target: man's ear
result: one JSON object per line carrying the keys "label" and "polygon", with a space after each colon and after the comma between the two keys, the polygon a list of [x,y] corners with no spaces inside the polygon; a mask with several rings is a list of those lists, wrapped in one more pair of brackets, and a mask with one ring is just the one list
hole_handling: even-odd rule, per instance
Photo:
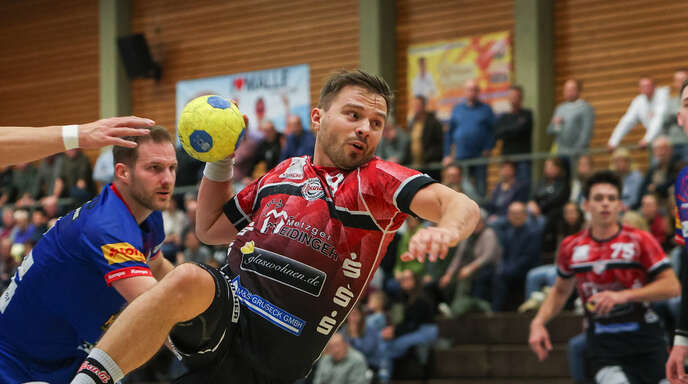
{"label": "man's ear", "polygon": [[311,116],[311,128],[316,135],[320,128],[321,122],[321,120],[324,115],[324,110],[321,109],[316,107],[312,109]]}
{"label": "man's ear", "polygon": [[129,180],[130,172],[129,167],[123,163],[116,163],[115,166],[115,170],[114,174],[115,178],[127,184],[128,184]]}

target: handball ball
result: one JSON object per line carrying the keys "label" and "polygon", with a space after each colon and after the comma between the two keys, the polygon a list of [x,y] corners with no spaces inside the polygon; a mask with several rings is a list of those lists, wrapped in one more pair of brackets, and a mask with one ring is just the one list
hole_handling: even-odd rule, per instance
{"label": "handball ball", "polygon": [[179,119],[177,133],[183,148],[193,158],[206,162],[212,162],[224,159],[233,153],[239,143],[245,127],[245,123],[239,109],[229,100],[217,95],[206,95],[191,100],[184,108]]}

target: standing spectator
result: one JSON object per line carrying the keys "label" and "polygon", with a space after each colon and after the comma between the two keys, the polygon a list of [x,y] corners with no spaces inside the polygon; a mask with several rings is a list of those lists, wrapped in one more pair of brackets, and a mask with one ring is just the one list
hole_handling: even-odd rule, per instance
{"label": "standing spectator", "polygon": [[432,302],[424,295],[424,291],[419,277],[410,270],[405,270],[401,277],[401,284],[404,294],[403,321],[395,326],[389,325],[380,332],[381,339],[378,350],[380,365],[378,374],[381,383],[387,383],[393,376],[393,360],[402,356],[411,348],[415,346],[428,346],[436,340],[438,335],[438,329],[434,321],[434,312]]}
{"label": "standing spectator", "polygon": [[500,170],[500,179],[491,194],[490,200],[487,205],[487,209],[491,216],[489,222],[491,223],[497,220],[506,218],[507,211],[510,204],[515,201],[528,202],[528,179],[520,179],[516,177],[516,163],[510,161],[506,161],[502,163]]}
{"label": "standing spectator", "polygon": [[[531,147],[533,123],[532,111],[530,109],[522,108],[523,91],[521,86],[517,85],[509,86],[508,97],[511,108],[510,112],[502,114],[497,118],[495,132],[495,138],[503,142],[501,154],[503,155],[527,154],[531,153]],[[530,160],[521,160],[516,163],[518,180],[530,181]]]}
{"label": "standing spectator", "polygon": [[[466,100],[452,109],[449,125],[448,138],[443,142],[445,156],[443,162],[445,166],[455,160],[462,160],[483,157],[488,157],[495,143],[494,130],[495,118],[491,107],[479,100],[480,89],[476,80],[468,80],[465,85]],[[477,165],[469,167],[469,173],[473,179],[479,193],[483,196],[486,192],[487,165]]]}
{"label": "standing spectator", "polygon": [[78,205],[90,199],[94,194],[94,189],[92,181],[92,172],[90,162],[80,149],[73,149],[65,152],[65,154],[59,176],[56,180],[53,192],[53,196],[58,197],[69,197],[75,199],[74,205]]}
{"label": "standing spectator", "polygon": [[62,166],[64,155],[62,154],[56,154],[43,159],[41,162],[38,169],[37,178],[35,182],[35,187],[38,190],[33,194],[38,197],[53,196],[53,189],[55,185],[55,181],[59,176]]}
{"label": "standing spectator", "polygon": [[498,238],[494,230],[486,225],[487,215],[486,210],[481,210],[481,219],[475,229],[473,234],[458,245],[453,259],[446,272],[439,281],[439,287],[445,291],[450,286],[451,282],[456,281],[450,308],[451,316],[459,316],[469,311],[476,310],[485,312],[490,311],[489,296],[493,267],[500,260],[501,251]]}
{"label": "standing spectator", "polygon": [[442,161],[443,141],[443,132],[441,124],[433,112],[427,110],[427,101],[425,97],[421,95],[416,95],[414,99],[414,115],[408,126],[408,132],[410,132],[410,157],[412,166],[431,176],[437,180],[440,178],[440,170],[436,168],[431,169],[427,167],[433,163],[439,163]]}
{"label": "standing spectator", "polygon": [[331,338],[327,345],[325,354],[320,360],[315,373],[313,384],[368,384],[369,380],[366,374],[367,368],[365,359],[361,353],[354,349],[349,347],[349,345],[341,333],[335,333]]}
{"label": "standing spectator", "polygon": [[657,241],[663,248],[667,248],[667,238],[670,232],[668,222],[664,216],[660,212],[657,198],[651,194],[643,195],[641,202],[641,207],[640,212],[647,223],[649,227],[649,231]]}
{"label": "standing spectator", "polygon": [[569,200],[574,202],[582,207],[584,199],[582,191],[586,180],[593,172],[593,161],[590,155],[585,154],[577,158],[575,177],[572,178],[571,185],[571,191]]}
{"label": "standing spectator", "polygon": [[286,144],[281,155],[280,160],[284,160],[293,157],[297,157],[305,155],[313,156],[315,142],[315,138],[311,132],[304,130],[301,120],[298,115],[290,115],[287,119],[287,126],[285,130],[286,136]]}
{"label": "standing spectator", "polygon": [[632,161],[630,153],[626,148],[617,148],[612,155],[610,169],[616,173],[622,181],[622,194],[621,198],[624,210],[636,208],[639,205],[641,189],[643,182],[643,175],[632,167]]}
{"label": "standing spectator", "polygon": [[13,166],[11,182],[9,188],[11,196],[9,201],[14,202],[17,206],[21,207],[34,204],[36,197],[37,199],[35,186],[37,170],[31,163],[21,163]]}
{"label": "standing spectator", "polygon": [[100,192],[104,186],[112,182],[114,178],[114,171],[113,146],[108,146],[101,149],[101,152],[96,161],[93,167],[93,173],[92,177],[96,185],[96,191]]}
{"label": "standing spectator", "polygon": [[474,186],[467,178],[463,177],[463,168],[452,162],[444,167],[442,175],[442,183],[458,192],[464,193],[478,204],[482,204],[484,200],[483,196],[479,195]]}
{"label": "standing spectator", "polygon": [[265,119],[259,128],[263,136],[258,148],[253,169],[254,175],[256,172],[256,168],[260,163],[264,163],[263,170],[259,171],[260,175],[255,176],[260,176],[269,170],[275,167],[279,163],[282,149],[282,134],[276,130],[274,123],[270,120]]}
{"label": "standing spectator", "polygon": [[672,154],[672,150],[670,142],[665,136],[661,136],[654,141],[652,145],[652,151],[655,162],[650,167],[646,173],[641,190],[641,196],[651,192],[656,195],[662,205],[669,196],[669,189],[673,184],[679,172],[685,164],[680,157]]}
{"label": "standing spectator", "polygon": [[2,209],[2,213],[0,227],[0,240],[4,239],[9,237],[15,225],[14,215],[14,211],[11,207],[7,206]]}
{"label": "standing spectator", "polygon": [[668,105],[663,122],[662,133],[663,135],[667,136],[673,145],[673,152],[680,156],[683,161],[688,161],[688,138],[679,125],[677,121],[677,115],[681,106],[679,94],[682,85],[688,78],[688,70],[684,69],[680,69],[674,72],[672,85],[677,95],[669,99]]}
{"label": "standing spectator", "polygon": [[382,159],[400,164],[408,164],[409,160],[409,154],[410,138],[406,130],[402,129],[395,125],[394,120],[391,118],[387,120],[379,145],[375,153]]}
{"label": "standing spectator", "polygon": [[594,125],[595,113],[594,109],[584,100],[579,96],[582,89],[582,85],[580,81],[573,79],[569,79],[564,84],[563,90],[564,102],[560,103],[556,108],[552,119],[547,129],[548,134],[555,136],[552,152],[558,155],[578,154],[588,149]]}
{"label": "standing spectator", "polygon": [[515,309],[517,303],[522,301],[523,289],[527,272],[540,262],[541,235],[538,226],[527,223],[528,218],[525,205],[521,202],[514,202],[509,206],[507,220],[498,232],[502,249],[501,259],[497,266],[497,270],[493,280],[492,307],[493,311],[503,311]]}
{"label": "standing spectator", "polygon": [[644,77],[639,80],[638,86],[639,88],[639,94],[634,98],[623,117],[619,121],[608,141],[608,145],[610,149],[615,149],[619,144],[623,137],[638,123],[642,124],[646,131],[645,134],[638,144],[641,146],[646,146],[653,141],[661,132],[662,125],[668,105],[669,99],[669,91],[668,87],[662,87],[656,88],[654,80],[648,77]]}
{"label": "standing spectator", "polygon": [[412,83],[412,90],[414,95],[418,95],[422,96],[427,100],[437,95],[437,89],[431,73],[427,72],[426,58],[421,56],[418,60],[419,73],[414,79]]}

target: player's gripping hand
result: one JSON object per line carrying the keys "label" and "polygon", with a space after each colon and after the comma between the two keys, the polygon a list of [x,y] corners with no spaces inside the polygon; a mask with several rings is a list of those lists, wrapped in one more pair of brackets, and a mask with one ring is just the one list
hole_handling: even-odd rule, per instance
{"label": "player's gripping hand", "polygon": [[607,315],[612,309],[615,305],[627,303],[629,301],[627,296],[626,291],[603,291],[596,294],[589,298],[588,302],[594,305],[593,311],[598,315],[603,316]]}
{"label": "player's gripping hand", "polygon": [[666,377],[671,384],[688,384],[688,375],[685,374],[684,363],[688,355],[688,346],[683,346],[675,345],[672,349],[671,353],[665,367],[666,371]]}
{"label": "player's gripping hand", "polygon": [[153,126],[155,122],[149,119],[132,116],[126,117],[116,117],[103,119],[90,123],[82,124],[78,126],[78,142],[80,148],[89,149],[99,148],[109,145],[115,145],[125,147],[134,148],[138,144],[121,138],[125,136],[142,136],[148,134],[150,130],[144,129]]}
{"label": "player's gripping hand", "polygon": [[423,228],[417,231],[412,237],[409,242],[408,251],[401,255],[401,261],[409,261],[415,259],[421,262],[425,261],[426,255],[432,263],[446,257],[450,244],[455,244],[458,240],[459,236],[457,232],[452,230],[433,226],[434,227]]}
{"label": "player's gripping hand", "polygon": [[529,344],[534,353],[538,356],[539,361],[544,361],[547,357],[550,350],[551,352],[552,347],[549,335],[547,330],[544,325],[537,323],[533,322],[530,327]]}

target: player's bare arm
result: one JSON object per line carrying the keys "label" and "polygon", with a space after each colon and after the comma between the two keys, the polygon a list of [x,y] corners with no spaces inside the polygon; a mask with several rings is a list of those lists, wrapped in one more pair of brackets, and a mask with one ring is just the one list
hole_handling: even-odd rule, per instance
{"label": "player's bare arm", "polygon": [[232,189],[231,180],[224,181],[220,182],[211,180],[204,176],[200,184],[198,193],[196,221],[196,233],[199,239],[204,243],[212,245],[227,244],[232,242],[238,231],[224,214],[222,209],[225,202],[231,198],[233,193]]}
{"label": "player's bare arm", "polygon": [[575,278],[564,279],[558,276],[554,285],[539,310],[536,316],[532,321],[530,325],[530,330],[529,343],[531,348],[536,354],[541,362],[547,357],[552,347],[548,332],[546,328],[546,324],[561,311],[566,302],[575,288]]}
{"label": "player's bare arm", "polygon": [[154,278],[159,281],[168,273],[174,269],[174,265],[162,255],[161,250],[160,253],[155,257],[151,259],[148,263]]}
{"label": "player's bare arm", "polygon": [[420,217],[433,222],[438,225],[420,230],[410,239],[409,250],[404,256],[405,259],[413,258],[423,261],[427,254],[431,262],[445,257],[450,247],[454,246],[460,241],[468,237],[473,231],[478,222],[480,214],[478,205],[465,195],[457,192],[441,184],[436,183],[423,188],[416,194],[411,202],[410,209]]}
{"label": "player's bare arm", "polygon": [[608,313],[615,305],[630,302],[644,302],[665,300],[680,295],[681,286],[672,268],[659,272],[653,281],[643,287],[618,291],[605,291],[597,293],[588,300],[594,304],[594,310],[597,314],[604,315]]}
{"label": "player's bare arm", "polygon": [[115,145],[133,148],[137,144],[121,138],[125,136],[139,136],[147,134],[148,130],[141,128],[148,128],[156,123],[152,120],[133,116],[102,119],[94,122],[74,126],[51,126],[38,128],[34,127],[0,127],[0,144],[3,150],[0,156],[0,166],[4,166],[37,160],[41,158],[73,148],[93,149],[109,145]]}

